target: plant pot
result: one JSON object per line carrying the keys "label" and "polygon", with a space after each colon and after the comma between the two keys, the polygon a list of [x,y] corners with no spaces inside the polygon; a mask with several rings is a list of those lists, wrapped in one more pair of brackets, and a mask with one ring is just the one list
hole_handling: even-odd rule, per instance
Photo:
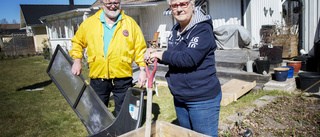
{"label": "plant pot", "polygon": [[270,64],[277,64],[282,62],[283,61],[282,59],[283,47],[281,46],[275,46],[263,45],[259,50],[260,56],[264,56],[268,57],[268,59],[270,62]]}
{"label": "plant pot", "polygon": [[287,66],[291,66],[294,67],[294,72],[299,72],[299,71],[301,67],[301,61],[288,61],[287,64]]}
{"label": "plant pot", "polygon": [[257,73],[262,74],[263,74],[264,70],[266,73],[269,73],[270,63],[270,61],[266,60],[257,60],[259,59],[255,60],[256,67],[257,71]]}
{"label": "plant pot", "polygon": [[[300,79],[300,86],[302,91],[308,88],[314,84],[318,81],[320,80],[320,73],[316,72],[301,72],[303,73],[299,73],[298,75]],[[310,92],[315,93],[319,92],[320,84],[319,84],[315,85],[315,86],[311,88],[307,91],[305,92]]]}
{"label": "plant pot", "polygon": [[283,66],[280,68],[288,68],[289,69],[288,72],[288,77],[286,78],[293,78],[294,72],[294,67],[290,66]]}
{"label": "plant pot", "polygon": [[275,76],[277,81],[286,81],[286,80],[288,76],[288,72],[289,68],[275,68],[274,70]]}

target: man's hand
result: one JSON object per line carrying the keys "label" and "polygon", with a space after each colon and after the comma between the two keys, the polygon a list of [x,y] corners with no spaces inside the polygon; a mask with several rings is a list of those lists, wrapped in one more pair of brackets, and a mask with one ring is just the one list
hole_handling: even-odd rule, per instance
{"label": "man's hand", "polygon": [[80,75],[81,73],[82,66],[81,65],[81,59],[77,58],[78,59],[74,59],[74,62],[72,66],[71,72],[75,75]]}
{"label": "man's hand", "polygon": [[140,83],[140,88],[141,88],[145,85],[146,81],[146,72],[144,67],[140,67],[140,71],[138,81],[139,85]]}

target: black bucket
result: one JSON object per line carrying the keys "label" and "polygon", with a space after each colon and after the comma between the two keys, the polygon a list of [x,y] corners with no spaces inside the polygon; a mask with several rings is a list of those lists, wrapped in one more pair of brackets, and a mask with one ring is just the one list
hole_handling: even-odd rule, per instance
{"label": "black bucket", "polygon": [[262,74],[263,74],[263,71],[267,71],[265,72],[269,73],[270,65],[270,61],[266,60],[257,60],[259,59],[255,60],[256,67],[257,73]]}
{"label": "black bucket", "polygon": [[[300,86],[302,91],[303,91],[311,86],[320,80],[320,73],[316,72],[302,72],[298,74],[298,75],[300,79]],[[319,92],[320,83],[316,85],[307,91],[306,92],[316,93]]]}

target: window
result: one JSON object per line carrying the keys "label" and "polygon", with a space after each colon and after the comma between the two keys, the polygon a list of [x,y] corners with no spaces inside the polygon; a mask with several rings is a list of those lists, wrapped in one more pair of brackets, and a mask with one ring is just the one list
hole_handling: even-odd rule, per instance
{"label": "window", "polygon": [[297,1],[285,1],[287,2],[283,3],[282,8],[282,16],[285,21],[288,25],[297,25],[299,21],[299,14],[301,14],[301,8],[299,6],[299,2]]}
{"label": "window", "polygon": [[69,35],[73,37],[76,33],[76,32],[78,29],[80,25],[83,21],[83,18],[81,17],[75,17],[77,18],[72,18],[71,21],[71,25],[72,29],[71,29],[73,33],[74,34]]}
{"label": "window", "polygon": [[66,38],[65,29],[65,21],[63,20],[60,20],[52,22],[51,27],[51,34],[52,38]]}
{"label": "window", "polygon": [[59,25],[60,33],[60,37],[58,38],[66,38],[65,27],[65,21],[61,20],[59,20]]}

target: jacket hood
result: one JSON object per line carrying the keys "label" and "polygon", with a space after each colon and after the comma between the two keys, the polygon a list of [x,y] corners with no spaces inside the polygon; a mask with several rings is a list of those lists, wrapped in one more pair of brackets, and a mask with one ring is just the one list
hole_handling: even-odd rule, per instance
{"label": "jacket hood", "polygon": [[[186,29],[187,30],[191,29],[192,27],[201,22],[210,21],[211,21],[211,16],[209,15],[205,15],[201,12],[201,8],[202,7],[199,6],[195,7],[194,14],[193,18],[190,23]],[[212,22],[211,25],[212,27]]]}

